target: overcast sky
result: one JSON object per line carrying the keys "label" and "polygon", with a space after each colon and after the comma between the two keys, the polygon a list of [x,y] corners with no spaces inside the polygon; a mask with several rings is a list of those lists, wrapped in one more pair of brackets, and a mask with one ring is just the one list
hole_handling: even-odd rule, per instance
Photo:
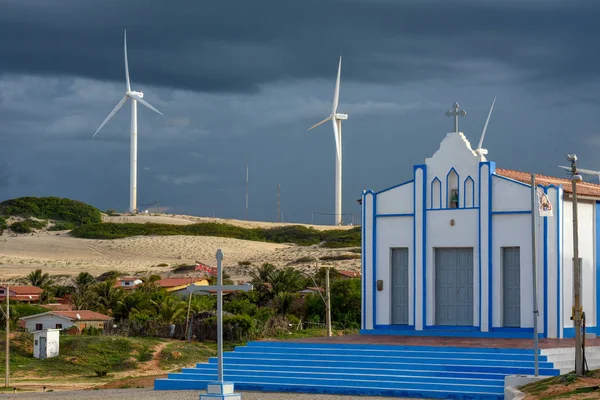
{"label": "overcast sky", "polygon": [[[139,205],[157,202],[170,212],[245,218],[245,160],[250,168],[250,219],[277,220],[277,184],[281,184],[281,206],[285,221],[310,222],[312,213],[333,213],[335,144],[330,124],[306,133],[307,128],[330,114],[338,56],[343,55],[342,82],[339,111],[350,114],[343,128],[343,180],[344,214],[360,213],[356,200],[363,189],[379,190],[411,178],[412,166],[431,156],[453,124],[444,114],[456,100],[468,112],[460,126],[475,148],[494,95],[497,99],[484,144],[499,167],[563,176],[556,164],[564,164],[566,152],[576,152],[583,168],[599,169],[600,131],[600,5],[598,1],[520,0],[306,0],[298,1],[88,0],[0,0],[0,198],[49,195],[79,199],[103,209],[127,210],[129,199],[129,140],[130,106],[124,107],[94,139],[92,134],[124,94],[123,29],[127,29],[132,90],[144,91],[144,98],[164,113],[164,118],[139,105]],[[316,215],[315,223],[332,223],[333,217]]]}

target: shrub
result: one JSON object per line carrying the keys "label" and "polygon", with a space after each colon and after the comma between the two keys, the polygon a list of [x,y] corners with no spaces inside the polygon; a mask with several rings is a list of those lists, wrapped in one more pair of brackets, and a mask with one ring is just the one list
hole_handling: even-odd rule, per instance
{"label": "shrub", "polygon": [[224,304],[223,308],[224,310],[233,314],[240,314],[252,316],[256,313],[257,309],[256,305],[251,303],[248,299],[235,299],[237,300],[230,301]]}
{"label": "shrub", "polygon": [[[235,315],[231,316],[223,316],[223,339],[226,341],[240,342],[250,340],[256,336],[256,323],[252,318],[246,315]],[[216,340],[216,317],[210,317],[202,320],[195,327],[197,339],[201,341],[208,340]]]}
{"label": "shrub", "polygon": [[81,333],[83,335],[95,336],[99,336],[102,335],[103,329],[91,326],[83,329]]}
{"label": "shrub", "polygon": [[245,260],[247,261],[238,261],[238,265],[241,266],[248,266],[252,265],[251,261]]}
{"label": "shrub", "polygon": [[173,268],[172,272],[177,273],[182,273],[195,271],[195,265],[180,265]]}
{"label": "shrub", "polygon": [[361,255],[357,254],[340,254],[336,255],[326,256],[320,257],[320,260],[325,261],[337,261],[346,260],[361,259]]}
{"label": "shrub", "polygon": [[20,216],[28,218],[33,217],[40,219],[50,219],[71,222],[77,225],[81,225],[101,222],[101,214],[99,210],[87,204],[69,199],[53,197],[23,197],[4,201],[0,205],[0,214],[7,216]]}
{"label": "shrub", "polygon": [[76,227],[71,233],[74,237],[94,239],[114,239],[135,236],[141,236],[156,235],[160,236],[173,235],[207,236],[222,237],[277,243],[290,243],[305,246],[318,244],[322,242],[324,247],[336,248],[343,247],[356,247],[361,245],[360,229],[320,231],[302,226],[290,226],[271,228],[246,228],[220,223],[199,223],[187,225],[178,225],[147,223],[95,223]]}
{"label": "shrub", "polygon": [[0,231],[3,230],[7,229],[8,226],[5,218],[1,216],[0,217]]}
{"label": "shrub", "polygon": [[35,229],[41,229],[47,226],[48,222],[46,221],[40,221],[29,219],[28,219],[11,224],[10,228],[13,232],[25,234],[26,233],[31,233]]}
{"label": "shrub", "polygon": [[109,280],[116,280],[118,277],[126,275],[125,274],[117,270],[109,270],[111,271],[104,272],[95,279],[99,282],[103,282]]}
{"label": "shrub", "polygon": [[56,221],[55,224],[48,229],[50,231],[56,231],[71,230],[75,228],[76,226],[73,222],[61,221]]}

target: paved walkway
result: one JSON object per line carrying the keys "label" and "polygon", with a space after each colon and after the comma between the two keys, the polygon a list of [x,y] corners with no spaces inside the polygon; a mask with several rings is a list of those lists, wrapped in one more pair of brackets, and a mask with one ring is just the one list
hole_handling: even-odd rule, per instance
{"label": "paved walkway", "polygon": [[[289,339],[281,341],[292,341],[308,343],[363,344],[398,345],[407,346],[424,346],[455,347],[512,348],[533,349],[533,339],[517,339],[483,338],[445,337],[423,336],[377,335],[366,335],[350,335],[327,337],[319,337],[296,339]],[[575,339],[539,339],[539,348],[552,348],[575,347]],[[600,346],[600,338],[586,338],[586,346]]]}
{"label": "paved walkway", "polygon": [[[34,392],[14,394],[0,394],[0,399],[30,400],[47,399],[51,400],[60,399],[76,400],[81,399],[115,400],[119,399],[136,400],[199,400],[200,391],[155,391],[151,389],[109,389],[107,390],[101,390],[61,392],[34,393]],[[287,393],[241,392],[243,400],[376,400],[404,400],[400,398],[355,396],[320,395],[310,394]]]}

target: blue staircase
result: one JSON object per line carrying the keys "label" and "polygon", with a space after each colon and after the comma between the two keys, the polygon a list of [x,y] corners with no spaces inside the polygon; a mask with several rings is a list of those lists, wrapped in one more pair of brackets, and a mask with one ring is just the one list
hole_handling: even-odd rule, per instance
{"label": "blue staircase", "polygon": [[[224,352],[224,379],[235,383],[236,390],[317,393],[424,398],[463,399],[504,399],[504,376],[515,374],[534,374],[534,350],[518,349],[472,348],[362,344],[336,344],[296,342],[265,342],[259,341],[236,347],[234,352]],[[217,381],[217,360],[213,357],[206,363],[199,364],[194,368],[184,368],[181,373],[170,373],[167,379],[156,379],[154,390],[201,390],[206,388],[207,383]],[[559,371],[543,356],[539,356],[539,375],[559,375]]]}

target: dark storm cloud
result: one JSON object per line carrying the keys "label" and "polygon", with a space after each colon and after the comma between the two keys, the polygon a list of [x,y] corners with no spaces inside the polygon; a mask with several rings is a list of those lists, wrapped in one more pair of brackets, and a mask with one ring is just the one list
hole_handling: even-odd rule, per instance
{"label": "dark storm cloud", "polygon": [[23,0],[1,0],[0,5],[0,50],[0,73],[24,73],[36,75],[73,75],[102,80],[123,82],[122,29],[128,28],[131,73],[134,88],[143,89],[144,84],[217,92],[253,92],[262,84],[276,81],[322,77],[329,79],[338,53],[348,58],[344,72],[346,81],[399,82],[436,79],[469,78],[469,62],[488,62],[508,67],[528,82],[560,85],[583,82],[597,75],[600,56],[595,42],[600,32],[600,5],[595,1],[561,2],[555,1],[438,1],[308,0],[293,2],[279,0],[198,2],[189,0],[173,1],[160,0],[96,1],[65,0],[57,1]]}

